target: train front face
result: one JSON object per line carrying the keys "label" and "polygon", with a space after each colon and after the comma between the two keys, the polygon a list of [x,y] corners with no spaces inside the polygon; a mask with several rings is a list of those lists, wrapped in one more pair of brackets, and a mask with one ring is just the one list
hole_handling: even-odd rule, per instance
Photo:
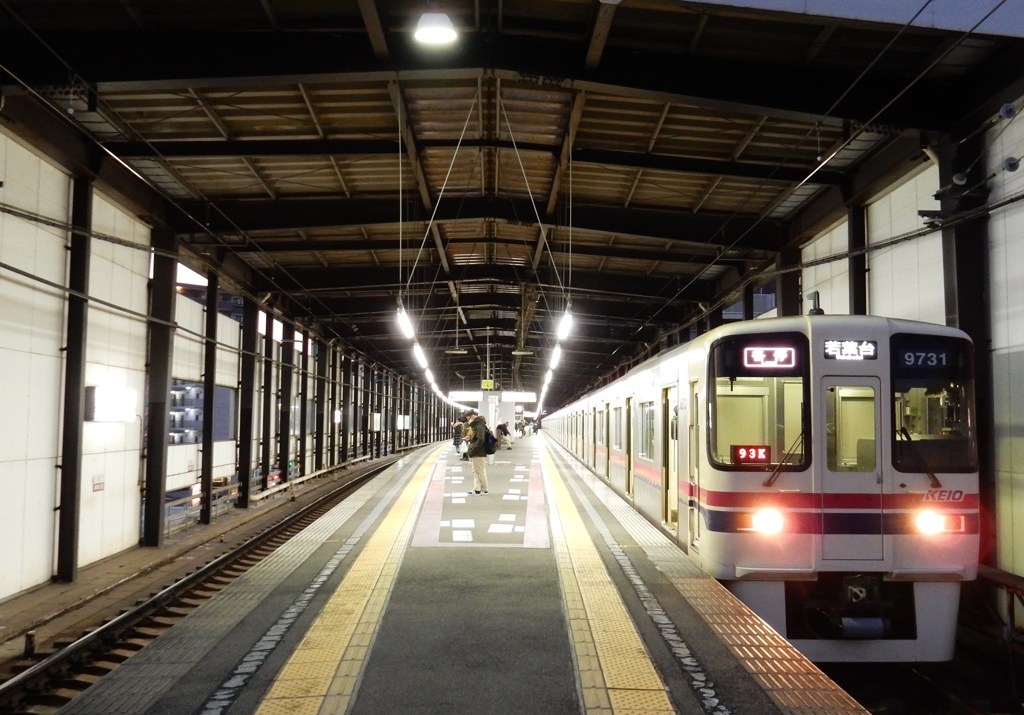
{"label": "train front face", "polygon": [[861,316],[817,316],[802,319],[805,329],[732,334],[715,342],[709,356],[707,493],[716,493],[717,507],[708,504],[700,552],[710,570],[808,656],[819,661],[947,660],[952,657],[961,582],[975,579],[978,558],[979,506],[971,343],[962,332],[939,326]]}

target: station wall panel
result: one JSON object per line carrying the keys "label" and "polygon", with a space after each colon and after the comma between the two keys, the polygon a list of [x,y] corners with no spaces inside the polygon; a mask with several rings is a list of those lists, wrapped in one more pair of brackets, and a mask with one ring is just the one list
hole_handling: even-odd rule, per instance
{"label": "station wall panel", "polygon": [[[1009,170],[1004,163],[1007,158],[1020,158],[1024,142],[1024,124],[1016,116],[1009,118],[996,118],[985,136],[984,175],[989,176],[990,202],[1008,202],[990,215],[988,221],[989,285],[993,405],[978,405],[982,409],[992,408],[994,443],[993,467],[996,484],[996,567],[1018,574],[1024,573],[1024,431],[1020,430],[1024,422],[1024,203],[1018,199],[1024,194],[1024,170]],[[1018,604],[1017,619],[1024,617],[1024,613]]]}
{"label": "station wall panel", "polygon": [[67,274],[67,228],[71,177],[0,127],[0,175],[3,179],[2,200],[5,205],[43,217],[59,226],[46,226],[6,212],[0,213],[0,262],[9,268],[0,268],[0,386],[4,407],[0,412],[0,492],[7,507],[0,522],[0,541],[6,553],[0,573],[0,599],[49,581],[55,558],[55,510],[57,494],[64,357],[65,292],[34,278],[64,286]]}
{"label": "station wall panel", "polygon": [[[941,233],[933,233],[867,253],[868,282],[868,314],[945,324],[945,300]],[[939,188],[938,167],[934,164],[929,164],[867,206],[867,230],[869,247],[912,232],[924,227],[918,210],[939,210],[939,203],[933,196]]]}

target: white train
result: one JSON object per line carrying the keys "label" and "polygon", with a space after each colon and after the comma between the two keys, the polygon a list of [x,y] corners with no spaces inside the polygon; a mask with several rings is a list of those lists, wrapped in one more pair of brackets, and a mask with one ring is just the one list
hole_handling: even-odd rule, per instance
{"label": "white train", "polygon": [[976,578],[979,549],[979,502],[972,343],[964,332],[943,326],[881,317],[809,315],[727,324],[635,367],[618,380],[543,418],[543,433],[562,445],[671,536],[703,570],[715,577],[812,660],[823,662],[935,661],[952,659],[961,583]]}

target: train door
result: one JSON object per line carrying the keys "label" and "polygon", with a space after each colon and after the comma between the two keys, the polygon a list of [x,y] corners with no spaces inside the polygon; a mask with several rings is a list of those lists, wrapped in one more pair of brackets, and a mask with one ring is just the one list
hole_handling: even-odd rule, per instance
{"label": "train door", "polygon": [[[821,384],[823,401],[822,412],[825,418],[824,445],[825,463],[822,470],[823,511],[822,516],[822,558],[826,560],[880,560],[884,558],[882,530],[882,489],[879,430],[880,420],[880,382],[877,377],[824,377]],[[856,502],[858,523],[852,524],[848,505]]]}
{"label": "train door", "polygon": [[699,491],[700,487],[700,417],[701,411],[699,384],[695,381],[690,383],[689,391],[688,428],[688,478],[687,513],[689,540],[688,547],[698,548],[700,537]]}
{"label": "train door", "polygon": [[678,520],[678,464],[677,389],[675,385],[663,389],[662,400],[662,448],[663,452],[662,477],[662,521],[671,528],[675,528]]}
{"label": "train door", "polygon": [[597,408],[593,406],[590,417],[591,421],[590,440],[590,447],[588,457],[588,464],[593,470],[597,470],[597,446],[599,442],[598,437],[598,430],[599,426],[597,417],[598,413]]}
{"label": "train door", "polygon": [[633,460],[634,456],[633,437],[632,401],[633,397],[627,397],[626,401],[625,422],[625,492],[628,497],[632,499],[633,491]]}

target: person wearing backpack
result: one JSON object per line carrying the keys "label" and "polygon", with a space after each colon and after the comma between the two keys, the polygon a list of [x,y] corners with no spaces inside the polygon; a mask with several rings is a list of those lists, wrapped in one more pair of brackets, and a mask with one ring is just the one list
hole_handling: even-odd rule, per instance
{"label": "person wearing backpack", "polygon": [[486,443],[488,431],[485,418],[474,410],[470,410],[467,414],[469,418],[468,426],[472,434],[469,444],[468,454],[472,465],[474,477],[474,488],[468,494],[488,494],[488,485],[486,467],[487,450]]}

